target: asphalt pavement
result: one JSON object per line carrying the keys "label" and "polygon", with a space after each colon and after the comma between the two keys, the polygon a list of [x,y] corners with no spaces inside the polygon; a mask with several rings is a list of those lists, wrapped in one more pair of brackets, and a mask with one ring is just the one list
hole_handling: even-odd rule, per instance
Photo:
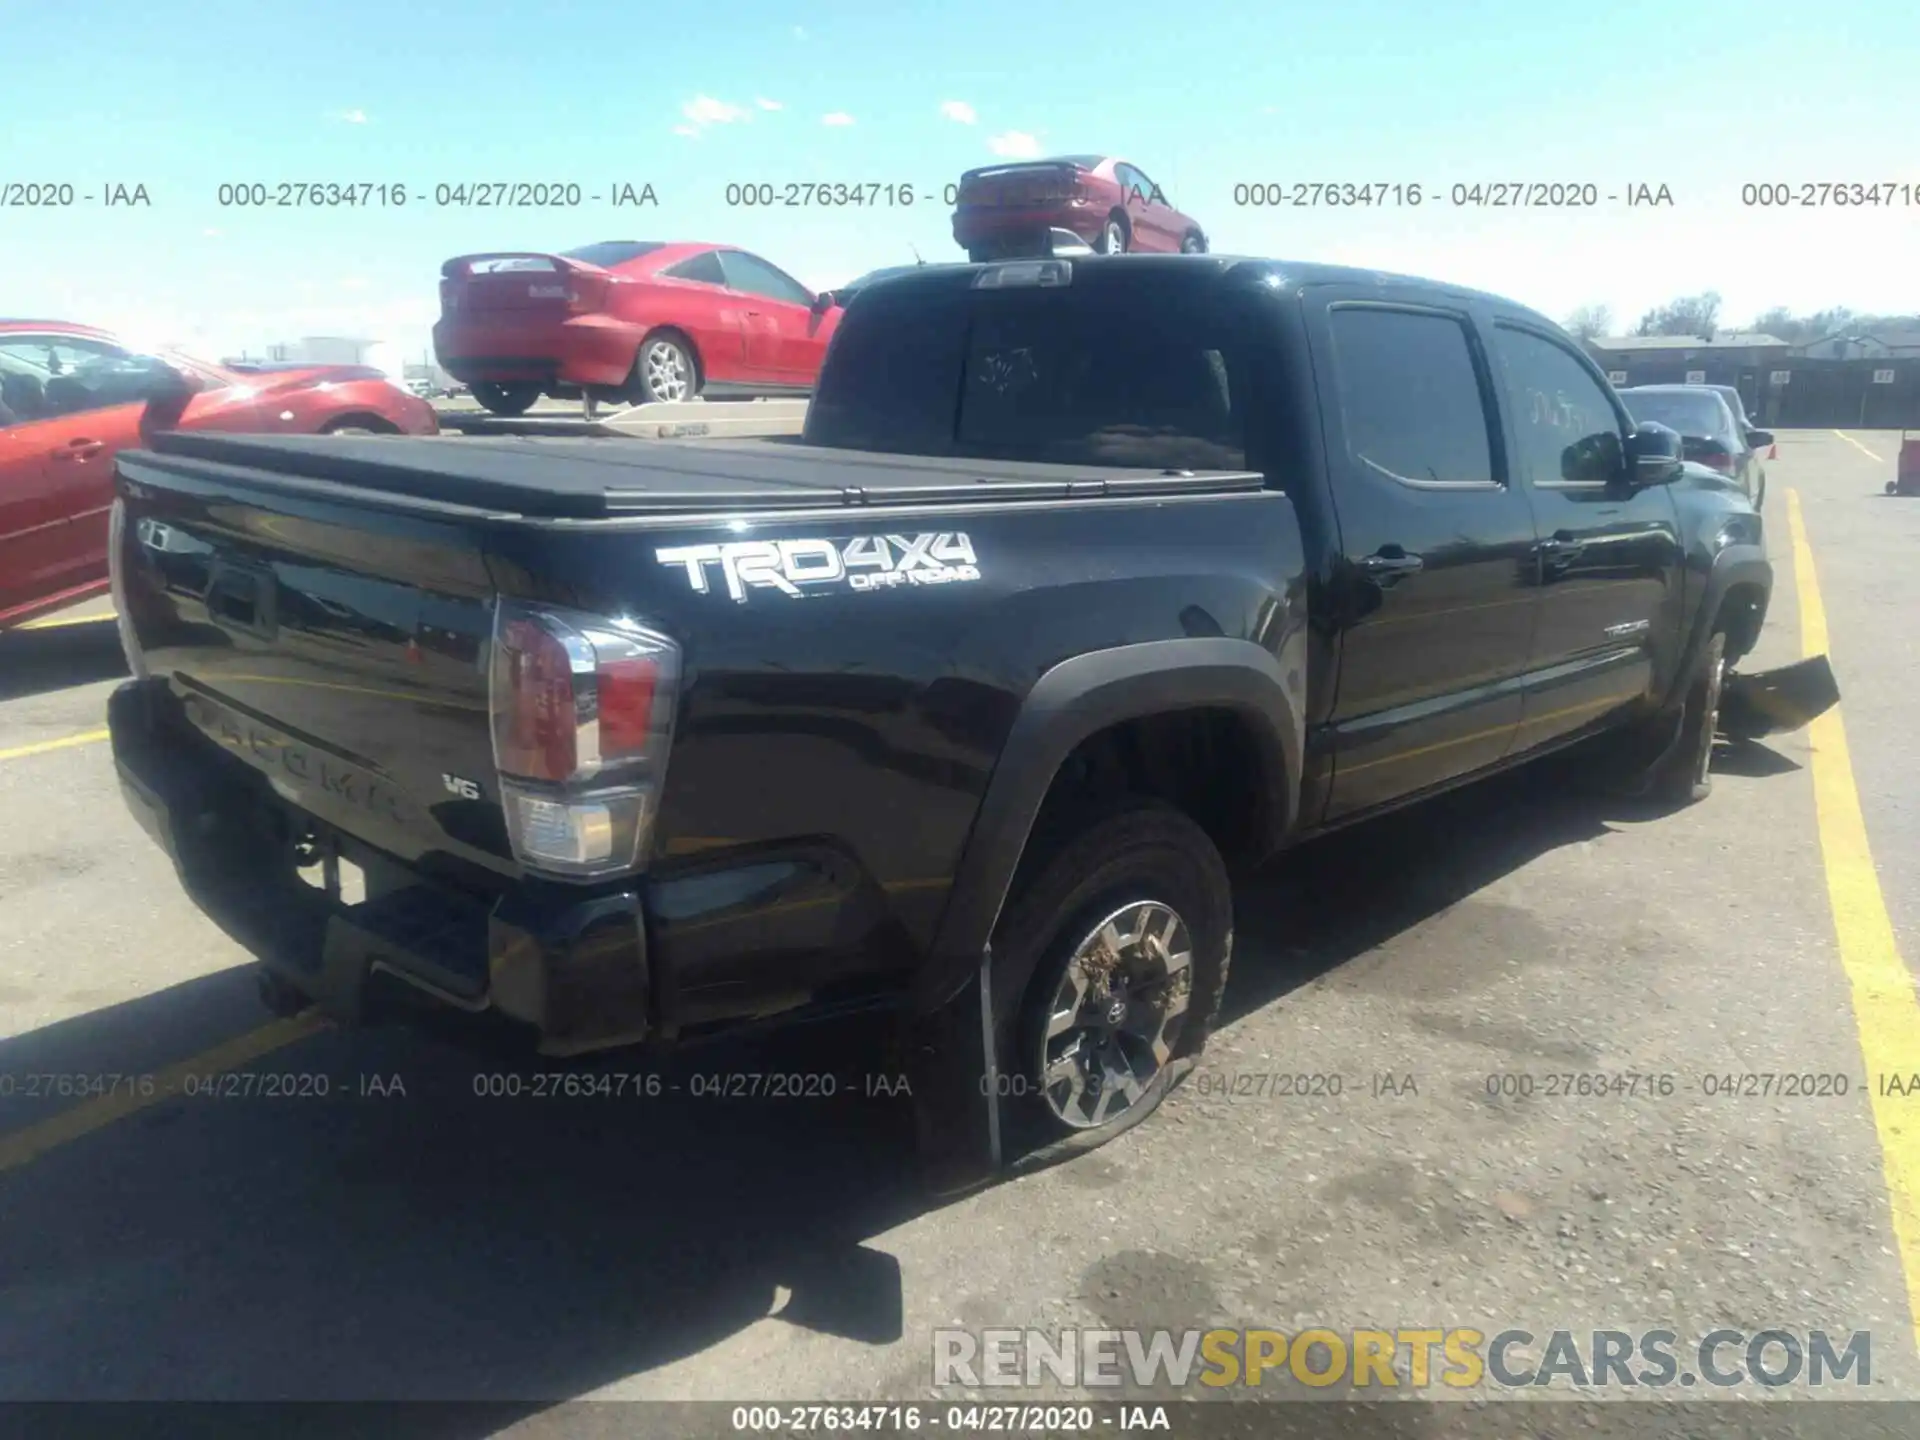
{"label": "asphalt pavement", "polygon": [[[1874,432],[1782,432],[1766,503],[1776,594],[1754,667],[1793,659],[1824,629],[1845,702],[1823,727],[1719,754],[1711,798],[1673,814],[1595,795],[1566,766],[1535,767],[1306,847],[1243,888],[1226,1021],[1197,1072],[1154,1119],[1092,1156],[946,1204],[919,1193],[904,1102],[888,1095],[877,1041],[856,1024],[676,1061],[680,1094],[569,1097],[525,1062],[484,1059],[401,1027],[351,1031],[271,1018],[255,1000],[248,957],[196,911],[120,801],[100,727],[122,661],[104,602],[0,638],[0,1399],[499,1399],[539,1410],[569,1398],[932,1400],[936,1328],[1401,1328],[1872,1333],[1871,1399],[1920,1399],[1913,1296],[1920,1271],[1920,1115],[1885,1075],[1920,1070],[1908,963],[1920,954],[1920,763],[1910,736],[1920,696],[1920,502],[1883,497],[1898,437]],[[836,1075],[832,1098],[728,1099],[694,1095],[700,1074],[743,1068]],[[1592,1094],[1571,1075],[1643,1079]],[[1789,1087],[1745,1076],[1829,1077]]]}

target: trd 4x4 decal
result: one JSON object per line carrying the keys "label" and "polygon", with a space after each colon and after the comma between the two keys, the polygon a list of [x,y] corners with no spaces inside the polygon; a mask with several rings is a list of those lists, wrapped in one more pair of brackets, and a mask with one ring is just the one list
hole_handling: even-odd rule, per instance
{"label": "trd 4x4 decal", "polygon": [[809,538],[734,542],[660,548],[655,551],[659,564],[683,567],[695,593],[709,592],[709,566],[718,565],[730,597],[745,604],[750,588],[772,589],[799,599],[811,588],[823,592],[828,587],[867,591],[904,586],[969,582],[982,578],[968,535],[959,531],[909,535],[861,536],[848,539]]}

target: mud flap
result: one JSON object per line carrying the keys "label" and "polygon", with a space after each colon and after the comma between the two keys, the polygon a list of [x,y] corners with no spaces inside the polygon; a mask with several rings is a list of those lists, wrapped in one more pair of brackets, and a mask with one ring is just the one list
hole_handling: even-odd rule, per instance
{"label": "mud flap", "polygon": [[1818,655],[1791,665],[1750,674],[1737,672],[1729,674],[1724,681],[1720,707],[1720,729],[1730,740],[1745,741],[1800,729],[1839,702],[1840,695],[1827,655]]}

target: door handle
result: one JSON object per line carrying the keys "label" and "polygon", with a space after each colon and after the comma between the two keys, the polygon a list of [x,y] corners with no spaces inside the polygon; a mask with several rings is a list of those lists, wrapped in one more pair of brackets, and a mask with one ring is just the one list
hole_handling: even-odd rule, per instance
{"label": "door handle", "polygon": [[1416,554],[1408,554],[1399,546],[1389,545],[1374,554],[1364,557],[1359,563],[1361,571],[1370,578],[1385,584],[1389,584],[1406,575],[1424,569],[1424,558]]}
{"label": "door handle", "polygon": [[1538,543],[1537,549],[1545,562],[1552,565],[1563,565],[1578,557],[1585,550],[1585,543],[1574,538],[1568,531],[1560,531]]}
{"label": "door handle", "polygon": [[104,442],[90,439],[77,439],[48,452],[50,457],[55,460],[79,460],[90,459],[106,448]]}

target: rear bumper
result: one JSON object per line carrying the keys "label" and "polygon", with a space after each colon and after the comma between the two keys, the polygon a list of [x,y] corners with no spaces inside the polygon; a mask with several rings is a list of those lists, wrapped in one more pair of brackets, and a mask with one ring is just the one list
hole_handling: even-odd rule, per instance
{"label": "rear bumper", "polygon": [[490,898],[453,889],[343,835],[319,829],[337,856],[363,868],[367,898],[353,905],[300,879],[292,840],[314,822],[274,793],[263,777],[170,721],[163,681],[120,685],[109,700],[109,731],[122,795],[136,820],[170,857],[183,887],[200,908],[271,970],[338,1019],[353,1020],[363,1015],[371,978],[384,973],[451,1007],[472,1012],[492,1011],[529,1029],[542,1054],[576,1054],[644,1040],[653,1028],[652,978],[641,898],[633,892],[583,894],[569,887],[525,885]]}
{"label": "rear bumper", "polygon": [[433,326],[434,349],[440,366],[462,383],[538,383],[543,386],[564,385],[620,386],[632,372],[643,332],[639,326],[598,314],[565,319],[532,319],[509,312],[480,312],[452,319],[444,317]]}
{"label": "rear bumper", "polygon": [[953,238],[962,248],[1014,255],[1046,254],[1051,231],[1066,231],[1091,247],[1099,237],[1105,214],[1096,208],[1062,206],[1037,209],[983,207],[955,210],[952,221]]}

